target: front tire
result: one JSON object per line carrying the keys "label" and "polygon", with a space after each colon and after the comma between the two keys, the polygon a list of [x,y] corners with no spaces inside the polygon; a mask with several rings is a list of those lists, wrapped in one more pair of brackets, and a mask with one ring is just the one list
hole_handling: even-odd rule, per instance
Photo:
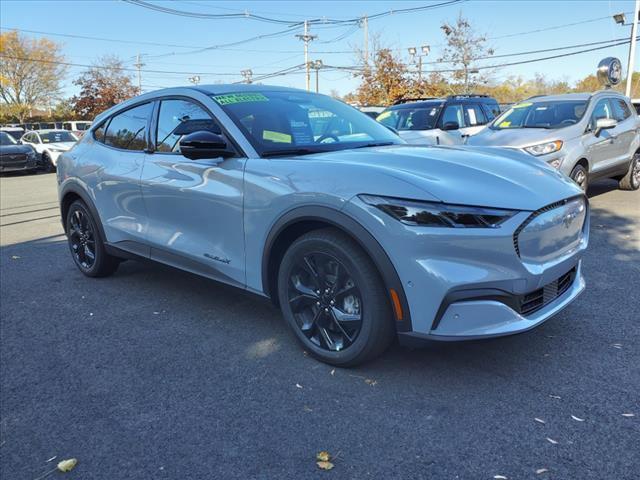
{"label": "front tire", "polygon": [[588,172],[584,166],[577,164],[573,169],[570,175],[570,177],[582,190],[586,192],[588,185]]}
{"label": "front tire", "polygon": [[619,188],[622,190],[638,190],[640,187],[640,152],[636,152],[630,163],[629,169],[625,176],[619,181]]}
{"label": "front tire", "polygon": [[119,259],[108,254],[106,250],[95,220],[86,206],[82,201],[77,200],[70,205],[65,222],[69,248],[76,265],[83,274],[90,277],[104,277],[112,274],[118,269]]}
{"label": "front tire", "polygon": [[56,168],[50,156],[47,152],[46,152],[42,154],[43,171],[48,172],[53,172],[57,169]]}
{"label": "front tire", "polygon": [[337,230],[329,228],[307,233],[295,241],[284,254],[278,274],[278,297],[284,317],[306,350],[323,362],[342,367],[353,366],[369,360],[381,354],[394,339],[394,327],[388,298],[382,279],[368,255],[349,237]]}

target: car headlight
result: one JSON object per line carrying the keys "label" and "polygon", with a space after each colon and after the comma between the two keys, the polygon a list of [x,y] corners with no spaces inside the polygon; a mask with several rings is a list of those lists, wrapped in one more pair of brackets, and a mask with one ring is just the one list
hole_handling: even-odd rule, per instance
{"label": "car headlight", "polygon": [[419,201],[370,195],[359,195],[360,199],[366,203],[376,207],[405,224],[415,226],[443,227],[456,228],[495,228],[516,214],[517,210],[499,209],[472,206],[454,205],[436,202]]}
{"label": "car headlight", "polygon": [[534,156],[539,156],[549,154],[560,150],[563,146],[563,142],[559,140],[526,147],[523,149]]}

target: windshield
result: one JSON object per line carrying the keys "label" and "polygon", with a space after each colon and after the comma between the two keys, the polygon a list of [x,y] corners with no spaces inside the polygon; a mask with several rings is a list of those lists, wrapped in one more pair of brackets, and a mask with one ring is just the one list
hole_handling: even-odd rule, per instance
{"label": "windshield", "polygon": [[570,101],[524,102],[514,106],[495,120],[491,127],[493,130],[528,128],[534,128],[555,129],[573,125],[580,121],[586,111],[587,101],[584,100]]}
{"label": "windshield", "polygon": [[260,155],[291,154],[313,153],[347,149],[370,145],[404,143],[397,135],[356,109],[329,97],[303,92],[273,91],[264,91],[213,95],[212,97],[240,128]]}
{"label": "windshield", "polygon": [[89,129],[91,125],[91,123],[89,122],[76,122],[76,129],[79,131],[85,131]]}
{"label": "windshield", "polygon": [[17,144],[17,143],[10,135],[5,132],[0,132],[0,145],[4,146]]}
{"label": "windshield", "polygon": [[78,139],[72,133],[63,130],[63,131],[48,132],[44,133],[40,133],[40,136],[43,143],[73,142],[76,142]]}
{"label": "windshield", "polygon": [[420,105],[422,106],[407,107],[388,109],[380,114],[376,120],[386,126],[394,128],[399,131],[416,130],[427,130],[435,128],[438,117],[441,109],[440,105]]}

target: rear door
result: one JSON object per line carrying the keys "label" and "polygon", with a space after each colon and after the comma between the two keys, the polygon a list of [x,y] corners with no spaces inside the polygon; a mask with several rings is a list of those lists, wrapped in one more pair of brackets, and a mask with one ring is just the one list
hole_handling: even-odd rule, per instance
{"label": "rear door", "polygon": [[146,245],[147,219],[140,187],[140,178],[146,152],[149,146],[149,127],[153,106],[153,102],[147,102],[118,113],[109,119],[94,132],[94,139],[97,143],[88,162],[96,162],[86,166],[88,175],[96,177],[89,180],[94,186],[93,190],[94,198],[108,241],[124,249],[145,256],[149,255]]}
{"label": "rear door", "polygon": [[183,135],[175,132],[180,125],[181,131],[198,130],[211,130],[218,134],[222,130],[218,122],[206,107],[192,99],[184,97],[163,98],[157,103],[153,131],[155,150],[146,156],[141,182],[149,223],[148,239],[153,259],[218,280],[237,285],[245,285],[243,210],[243,179],[246,157],[191,160],[181,155],[179,143]]}

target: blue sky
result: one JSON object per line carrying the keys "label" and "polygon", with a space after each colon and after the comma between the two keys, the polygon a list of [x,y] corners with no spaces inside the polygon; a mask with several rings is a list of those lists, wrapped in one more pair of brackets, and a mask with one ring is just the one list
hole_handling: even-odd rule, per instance
{"label": "blue sky", "polygon": [[[9,28],[121,40],[113,42],[55,36],[49,36],[62,44],[68,62],[86,64],[105,54],[116,54],[132,66],[138,53],[142,54],[143,68],[142,82],[145,89],[188,84],[189,73],[200,73],[202,83],[225,83],[241,80],[240,70],[251,68],[255,74],[275,72],[304,62],[302,42],[293,36],[297,31],[236,46],[189,54],[193,49],[228,43],[284,30],[286,25],[264,23],[244,18],[219,20],[188,18],[154,11],[120,1],[85,1],[1,0],[0,5],[0,27]],[[425,61],[437,59],[444,37],[440,27],[444,21],[453,21],[461,11],[478,31],[488,36],[496,55],[617,39],[630,36],[630,27],[617,26],[610,17],[616,12],[633,12],[633,0],[601,0],[493,1],[471,0],[427,11],[393,15],[369,22],[370,36],[378,35],[382,45],[398,49],[408,62],[407,46],[431,45],[433,51]],[[342,19],[359,17],[383,11],[440,3],[435,1],[230,1],[222,2],[202,0],[169,1],[147,0],[152,3],[180,10],[213,14],[247,12],[294,21],[325,17]],[[496,81],[513,74],[531,78],[537,71],[550,79],[565,79],[571,82],[594,72],[597,62],[606,55],[618,56],[626,66],[627,45],[560,59],[498,69],[494,75]],[[310,29],[319,38],[310,44],[311,59],[321,59],[325,64],[346,66],[355,65],[354,48],[363,46],[363,29],[346,26],[320,25]],[[332,88],[343,94],[355,89],[357,82],[347,71],[320,71],[320,91],[327,94]],[[296,73],[271,79],[264,83],[304,87],[304,74]],[[70,81],[82,71],[82,67],[71,67],[67,76],[65,94],[75,93]],[[487,64],[530,59],[554,54],[550,53],[483,61]],[[594,21],[577,25],[514,36],[508,35],[588,20]],[[152,73],[143,70],[176,71],[185,73]],[[174,46],[139,44],[134,42],[160,43]],[[443,67],[429,64],[427,70]],[[32,36],[48,36],[28,33]]]}

